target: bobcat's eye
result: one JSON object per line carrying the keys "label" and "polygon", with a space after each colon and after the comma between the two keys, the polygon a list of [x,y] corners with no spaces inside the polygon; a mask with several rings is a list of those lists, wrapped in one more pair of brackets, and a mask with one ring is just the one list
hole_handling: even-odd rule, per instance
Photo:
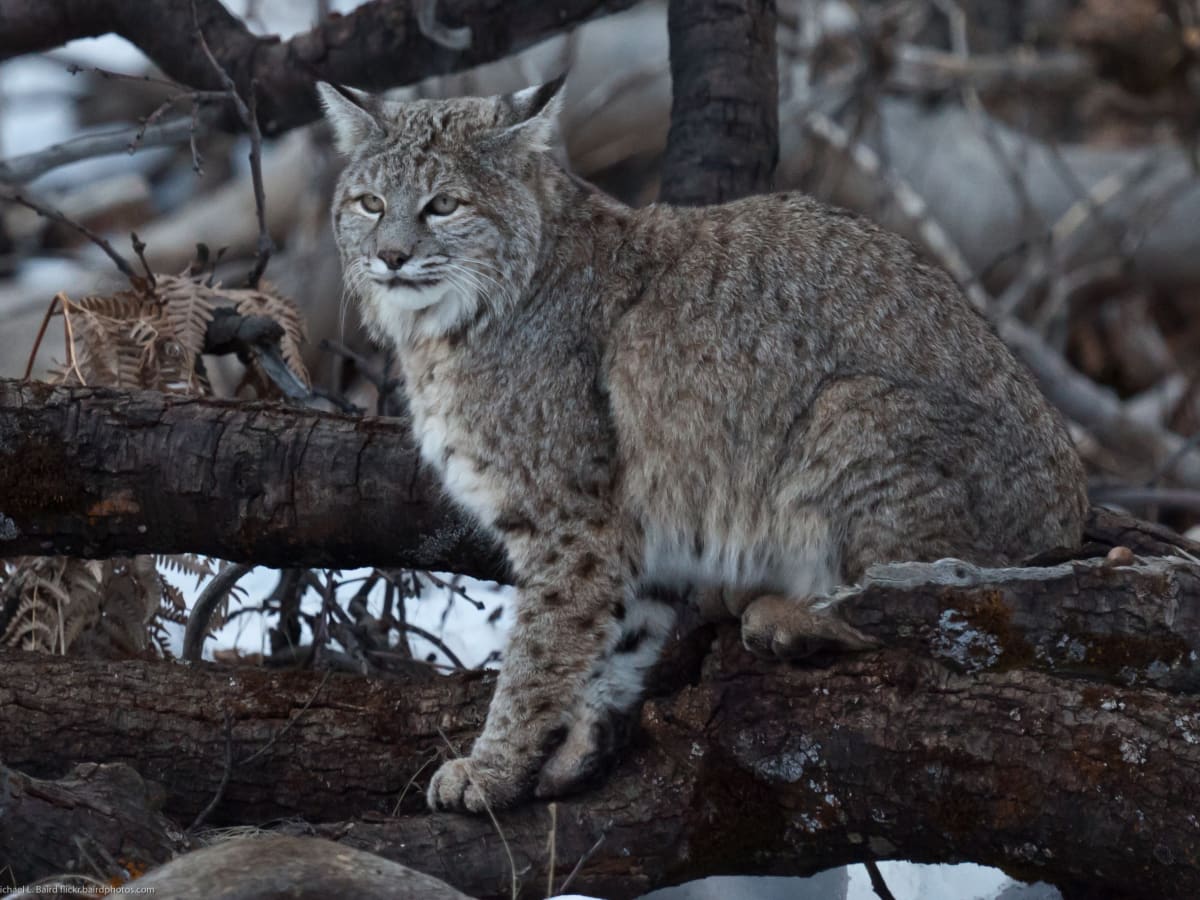
{"label": "bobcat's eye", "polygon": [[446,216],[452,213],[459,207],[460,201],[446,194],[438,194],[432,198],[427,205],[426,210],[429,214],[440,216]]}
{"label": "bobcat's eye", "polygon": [[384,210],[385,204],[382,198],[372,194],[364,194],[359,197],[358,201],[364,212],[372,216],[381,214]]}

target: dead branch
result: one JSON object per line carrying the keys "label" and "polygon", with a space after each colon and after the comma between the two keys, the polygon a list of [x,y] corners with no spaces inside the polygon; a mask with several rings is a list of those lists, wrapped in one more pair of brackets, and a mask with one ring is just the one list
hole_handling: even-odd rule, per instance
{"label": "dead branch", "polygon": [[233,80],[212,51],[205,37],[198,15],[196,0],[191,0],[191,18],[197,42],[214,69],[237,112],[239,120],[250,136],[249,164],[254,192],[256,216],[258,224],[258,240],[255,265],[248,278],[248,287],[257,287],[269,261],[274,245],[266,225],[265,200],[261,162],[262,134],[258,123],[257,104],[258,82],[253,77],[248,87],[248,101],[244,100]]}
{"label": "dead branch", "polygon": [[[330,15],[309,31],[283,42],[276,36],[256,36],[217,0],[197,0],[197,19],[222,69],[230,75],[240,95],[249,98],[251,82],[257,82],[258,113],[264,135],[275,135],[318,118],[319,111],[312,85],[318,79],[376,90],[417,81],[434,71],[458,71],[507,56],[590,19],[632,7],[637,0],[576,0],[553,4],[530,0],[499,4],[474,0],[443,0],[438,5],[438,21],[471,29],[470,47],[456,51],[430,40],[420,28],[412,0],[390,0],[364,4],[347,15]],[[196,88],[220,88],[220,79],[184,24],[192,21],[190,0],[164,0],[151,6],[132,0],[0,0],[0,60],[53,48],[75,38],[117,33],[139,47],[172,79]],[[234,129],[243,125],[235,116],[223,123]]]}
{"label": "dead branch", "polygon": [[[826,669],[758,663],[741,648],[735,626],[687,640],[660,672],[658,694],[643,710],[639,732],[614,776],[592,792],[557,803],[557,815],[538,803],[498,815],[521,883],[543,887],[551,873],[558,882],[590,851],[573,885],[579,891],[618,898],[708,874],[804,874],[871,855],[928,861],[969,859],[1055,883],[1069,896],[1193,896],[1200,887],[1200,825],[1194,817],[1200,749],[1195,650],[1200,644],[1200,565],[1150,558],[1129,567],[1094,559],[1040,569],[958,570],[951,564],[878,567],[860,589],[839,600],[839,613],[889,644],[883,652],[834,659]],[[292,824],[290,832],[322,835],[418,868],[476,896],[507,896],[510,871],[502,841],[487,819],[424,814],[419,787],[446,738],[461,746],[483,722],[492,679],[469,674],[418,682],[144,662],[113,663],[1,652],[0,753],[6,763],[38,775],[80,759],[127,762],[166,788],[165,813],[185,820],[207,804],[224,776],[224,710],[230,711],[235,752],[244,759],[287,727],[288,739],[272,742],[266,766],[233,766],[214,823],[299,816],[321,825]],[[555,872],[548,871],[547,838],[555,826]],[[122,717],[110,715],[113,694],[121,697]],[[399,795],[405,815],[390,817]]]}
{"label": "dead branch", "polygon": [[[68,387],[0,380],[0,556],[62,554],[87,557],[189,551],[260,564],[347,567],[370,565],[456,572],[503,581],[507,568],[502,552],[446,499],[434,476],[421,466],[406,423],[401,419],[352,417],[265,404],[248,404],[150,392]],[[1154,546],[1141,545],[1109,519],[1089,525],[1092,540],[1129,544],[1136,552],[1158,555],[1174,546],[1160,534]]]}
{"label": "dead branch", "polygon": [[34,211],[40,216],[51,219],[79,232],[103,251],[113,262],[121,273],[131,280],[137,279],[136,273],[130,265],[112,246],[109,242],[85,226],[73,220],[57,209],[32,199],[23,193],[9,188],[0,188],[0,200],[18,204]]}
{"label": "dead branch", "polygon": [[1084,55],[1070,51],[1051,52],[1044,55],[1032,55],[1026,52],[1014,54],[973,54],[969,57],[912,44],[902,44],[896,48],[892,67],[887,75],[887,86],[892,90],[925,93],[940,93],[960,90],[965,85],[982,94],[1018,94],[1026,92],[1069,93],[1076,91],[1096,74],[1094,64]]}
{"label": "dead branch", "polygon": [[13,184],[26,183],[55,168],[85,159],[124,152],[132,152],[135,147],[152,147],[182,143],[188,140],[199,126],[186,117],[169,121],[145,125],[134,131],[119,130],[87,135],[50,146],[38,151],[0,161],[0,183]]}
{"label": "dead branch", "polygon": [[228,559],[266,564],[348,567],[360,564],[457,571],[490,579],[503,578],[507,568],[500,550],[477,533],[474,525],[444,499],[433,475],[423,470],[403,420],[351,417],[265,405],[206,400],[185,396],[0,381],[0,555],[59,553],[78,556],[163,552],[166,544]]}

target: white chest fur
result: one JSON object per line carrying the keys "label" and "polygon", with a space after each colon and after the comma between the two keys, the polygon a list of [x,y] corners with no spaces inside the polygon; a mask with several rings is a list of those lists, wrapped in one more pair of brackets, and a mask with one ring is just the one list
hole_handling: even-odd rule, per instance
{"label": "white chest fur", "polygon": [[422,459],[438,473],[445,488],[453,499],[490,527],[502,508],[502,496],[498,481],[499,473],[484,464],[476,451],[476,439],[469,431],[469,424],[451,413],[453,406],[447,387],[435,383],[410,394],[414,433],[418,440]]}

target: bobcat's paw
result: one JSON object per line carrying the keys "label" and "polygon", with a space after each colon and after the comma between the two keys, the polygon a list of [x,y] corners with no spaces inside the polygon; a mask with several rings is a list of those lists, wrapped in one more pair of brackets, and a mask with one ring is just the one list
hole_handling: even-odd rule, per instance
{"label": "bobcat's paw", "polygon": [[602,712],[589,711],[590,715],[576,719],[568,734],[541,769],[534,795],[540,799],[555,798],[579,791],[594,785],[610,768],[627,741],[634,716],[607,710]]}
{"label": "bobcat's paw", "polygon": [[744,646],[761,658],[789,660],[803,659],[816,653],[829,650],[858,651],[874,649],[881,645],[877,640],[866,635],[840,618],[833,609],[810,599],[798,599],[775,595],[760,596],[748,606],[742,616],[742,638]]}
{"label": "bobcat's paw", "polygon": [[762,591],[735,590],[727,587],[703,589],[696,596],[695,603],[702,622],[717,622],[731,619],[740,619],[745,609],[760,595]]}
{"label": "bobcat's paw", "polygon": [[498,767],[472,757],[451,759],[444,763],[433,776],[427,792],[427,802],[432,811],[466,812],[481,814],[507,806],[514,802],[522,794],[523,787],[518,776],[507,774]]}

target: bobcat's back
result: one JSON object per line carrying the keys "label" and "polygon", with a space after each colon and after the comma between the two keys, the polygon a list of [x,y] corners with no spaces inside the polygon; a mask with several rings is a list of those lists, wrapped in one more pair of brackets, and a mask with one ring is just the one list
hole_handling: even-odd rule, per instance
{"label": "bobcat's back", "polygon": [[[871,561],[961,556],[983,564],[1013,562],[1050,546],[1077,544],[1086,504],[1081,466],[1061,422],[1022,368],[944,273],[922,261],[907,242],[865,221],[797,195],[774,195],[701,210],[650,208],[634,218],[636,253],[654,258],[633,305],[618,319],[607,343],[606,374],[624,462],[624,498],[648,523],[648,563],[688,568],[691,555],[703,580],[796,590],[807,577],[818,591],[857,577]],[[812,567],[812,547],[829,562],[828,571],[804,576],[793,570]]]}

